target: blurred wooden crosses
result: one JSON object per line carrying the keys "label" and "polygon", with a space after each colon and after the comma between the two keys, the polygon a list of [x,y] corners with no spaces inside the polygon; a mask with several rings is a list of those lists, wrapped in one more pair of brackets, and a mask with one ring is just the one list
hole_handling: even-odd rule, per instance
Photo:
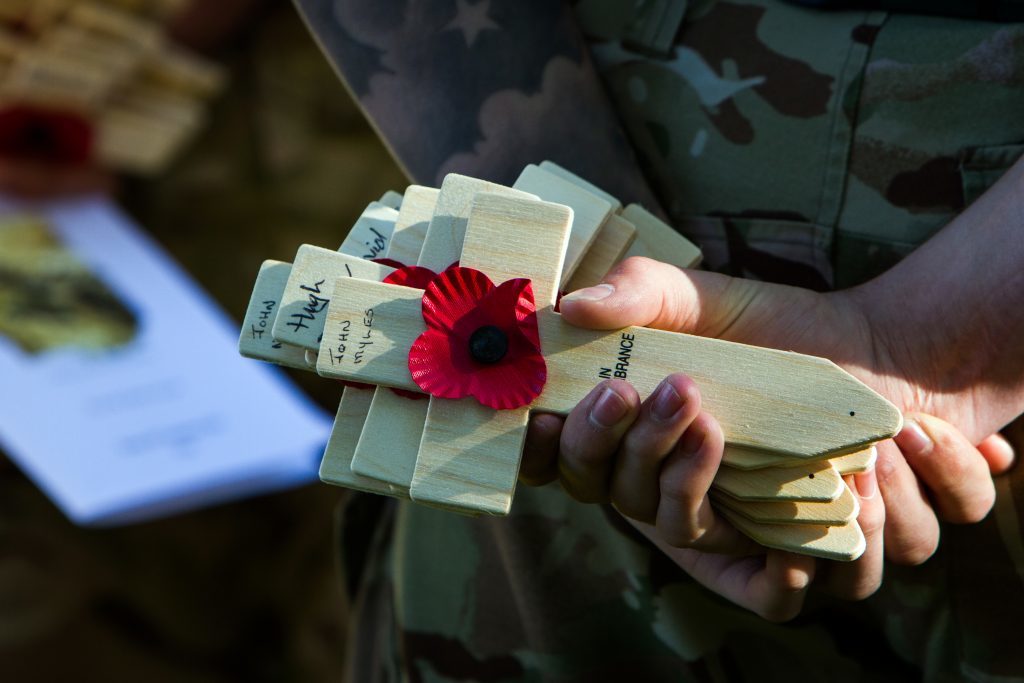
{"label": "blurred wooden crosses", "polygon": [[199,129],[204,118],[206,101],[223,87],[226,77],[223,68],[171,44],[164,36],[159,22],[182,4],[174,0],[7,0],[0,6],[0,111],[13,107],[30,107],[76,114],[92,125],[93,157],[99,165],[126,172],[151,175],[163,169]]}
{"label": "blurred wooden crosses", "polygon": [[[509,512],[530,410],[566,414],[604,377],[623,377],[646,397],[668,373],[682,371],[698,382],[706,408],[721,422],[727,441],[725,459],[713,486],[713,503],[739,529],[764,545],[833,559],[852,560],[863,552],[864,540],[856,521],[857,501],[841,476],[872,467],[874,442],[894,435],[902,421],[897,409],[826,359],[643,328],[605,332],[570,327],[554,309],[559,289],[572,290],[595,284],[620,258],[643,253],[685,268],[695,266],[701,257],[695,247],[638,205],[627,206],[554,164],[527,167],[512,188],[450,174],[439,190],[410,186],[397,210],[378,202],[370,205],[338,252],[303,245],[293,266],[269,261],[261,269],[239,341],[242,355],[315,371],[321,375],[373,387],[345,386],[320,477],[331,483],[463,512],[502,514]],[[453,263],[483,272],[496,284],[523,277],[531,279],[547,380],[542,392],[526,406],[496,411],[471,398],[413,400],[382,387],[423,393],[410,374],[408,352],[426,328],[421,310],[423,290],[380,282],[394,269],[366,259],[384,254],[440,272]]]}

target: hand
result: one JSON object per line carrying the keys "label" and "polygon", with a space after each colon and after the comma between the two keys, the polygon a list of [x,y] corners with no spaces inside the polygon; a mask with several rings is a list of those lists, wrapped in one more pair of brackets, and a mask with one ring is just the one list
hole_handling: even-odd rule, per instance
{"label": "hand", "polygon": [[[913,564],[925,561],[938,545],[938,520],[914,473],[920,469],[923,483],[938,502],[939,513],[956,522],[976,521],[986,514],[992,503],[992,485],[986,458],[962,435],[950,435],[964,422],[974,429],[992,422],[991,411],[966,397],[935,396],[928,390],[930,375],[919,383],[914,369],[927,364],[922,355],[901,374],[892,370],[891,355],[879,360],[879,339],[889,332],[872,328],[871,319],[862,309],[863,299],[849,293],[821,294],[801,289],[732,278],[712,273],[685,271],[649,259],[633,258],[622,263],[607,276],[603,284],[562,297],[561,314],[572,324],[595,329],[615,329],[630,325],[641,325],[830,357],[912,415],[939,414],[947,419],[946,429],[933,437],[928,458],[922,453],[904,458],[891,444],[880,449],[879,484],[887,504],[885,554],[894,561]],[[897,440],[909,450],[917,433],[912,420]],[[999,449],[996,441],[982,441],[987,454]],[[938,428],[939,421],[922,417],[922,426]],[[994,458],[995,467],[1006,466],[1007,455]],[[957,475],[940,474],[944,466]]]}
{"label": "hand", "polygon": [[[523,483],[542,484],[559,478],[564,489],[581,502],[610,503],[685,571],[709,589],[770,620],[783,621],[798,615],[816,570],[814,558],[761,548],[716,514],[707,494],[721,462],[725,441],[714,417],[702,411],[700,394],[694,382],[679,373],[666,378],[642,404],[633,386],[619,379],[600,383],[564,420],[553,415],[539,415],[532,421],[520,474]],[[873,473],[858,476],[862,502],[859,520],[871,551],[855,563],[831,564],[827,583],[847,598],[865,597],[876,589],[882,574],[881,550],[884,509],[876,493]]]}

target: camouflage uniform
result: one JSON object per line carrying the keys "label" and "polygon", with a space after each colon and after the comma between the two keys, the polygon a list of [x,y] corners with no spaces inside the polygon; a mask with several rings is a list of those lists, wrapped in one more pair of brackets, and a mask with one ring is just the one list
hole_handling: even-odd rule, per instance
{"label": "camouflage uniform", "polygon": [[[934,233],[988,187],[1021,154],[1024,130],[1024,26],[873,11],[821,11],[773,0],[658,2],[579,1],[575,6],[608,89],[653,184],[678,227],[703,246],[709,268],[739,276],[786,282],[820,290],[853,285],[891,266]],[[812,597],[802,616],[787,625],[771,625],[706,591],[679,571],[608,509],[571,502],[556,486],[519,490],[509,519],[469,519],[406,504],[385,505],[357,606],[361,626],[353,647],[352,680],[473,681],[738,681],[1024,680],[1024,652],[1019,646],[1019,615],[1024,613],[1024,474],[1020,467],[998,481],[997,509],[980,525],[944,528],[941,552],[920,568],[889,567],[882,591],[865,603],[851,604]]]}

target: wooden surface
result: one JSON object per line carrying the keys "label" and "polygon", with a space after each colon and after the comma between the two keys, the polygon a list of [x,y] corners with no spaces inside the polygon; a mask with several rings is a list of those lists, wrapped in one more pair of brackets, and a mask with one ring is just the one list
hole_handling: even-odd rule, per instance
{"label": "wooden surface", "polygon": [[268,260],[261,265],[242,323],[239,341],[239,351],[242,356],[298,369],[308,369],[304,357],[303,349],[275,341],[271,335],[272,326],[280,306],[281,297],[291,270],[291,265],[280,261]]}
{"label": "wooden surface", "polygon": [[386,483],[358,475],[351,470],[351,462],[373,394],[370,390],[345,387],[343,392],[335,420],[333,429],[322,460],[319,474],[322,481],[332,484],[383,495],[402,496],[402,492],[394,489]]}
{"label": "wooden surface", "polygon": [[[644,328],[607,332],[580,330],[561,321],[561,317],[549,309],[539,310],[542,347],[548,367],[548,382],[533,408],[566,415],[601,380],[603,368],[614,373],[623,340],[633,342],[626,377],[644,398],[671,372],[683,371],[695,380],[701,390],[704,407],[720,421],[728,443],[807,459],[847,448],[856,450],[897,433],[903,418],[891,404],[827,359]],[[366,308],[374,308],[373,344],[360,363],[325,363],[322,353],[317,371],[323,375],[388,386],[418,390],[407,371],[407,355],[413,341],[425,329],[420,312],[420,290],[352,279],[338,284],[338,302],[328,319],[332,329],[345,321],[358,322]]]}
{"label": "wooden surface", "polygon": [[616,197],[570,171],[550,161],[543,161],[538,165],[541,169],[557,176],[582,188],[608,202],[613,213],[619,213],[623,207],[621,201]]}
{"label": "wooden surface", "polygon": [[837,561],[851,561],[857,559],[864,551],[866,545],[864,537],[856,521],[840,526],[820,526],[808,524],[759,524],[724,507],[719,507],[718,511],[739,530],[757,542],[767,547],[794,552]]}
{"label": "wooden surface", "polygon": [[536,199],[534,195],[489,182],[456,174],[450,174],[445,177],[422,249],[417,264],[439,272],[450,266],[453,260],[449,255],[460,253],[465,236],[470,207],[478,193],[487,192],[525,199]]}
{"label": "wooden surface", "polygon": [[406,190],[396,223],[392,240],[388,252],[388,257],[407,265],[417,264],[431,218],[435,209],[439,193],[438,189],[412,185]]}
{"label": "wooden surface", "polygon": [[403,195],[393,190],[387,190],[378,201],[383,204],[397,211],[400,209],[403,199]]}
{"label": "wooden surface", "polygon": [[643,256],[684,268],[693,268],[700,264],[702,257],[699,248],[665,223],[638,204],[631,204],[622,211],[622,217],[631,222],[637,229],[637,237],[626,256]]}
{"label": "wooden surface", "polygon": [[609,270],[623,258],[636,237],[636,229],[632,224],[620,216],[614,214],[609,217],[584,255],[574,274],[563,287],[564,291],[570,292],[600,283]]}
{"label": "wooden surface", "polygon": [[612,212],[611,204],[597,195],[564,178],[534,165],[529,165],[522,172],[513,187],[533,194],[545,201],[567,206],[572,209],[573,217],[572,238],[568,246],[562,266],[560,284],[564,284],[572,277],[597,234]]}
{"label": "wooden surface", "polygon": [[824,502],[796,501],[744,501],[712,489],[712,499],[717,507],[725,507],[751,521],[766,524],[797,524],[840,525],[847,524],[855,520],[859,512],[859,504],[856,497],[845,484],[840,494],[834,501]]}
{"label": "wooden surface", "polygon": [[529,414],[529,408],[498,411],[483,406],[471,398],[456,400],[442,400],[431,398],[410,492],[412,500],[442,505],[449,508],[500,515],[508,513],[515,488]]}
{"label": "wooden surface", "polygon": [[[496,514],[507,514],[514,492],[530,408],[499,411],[482,406],[471,398],[454,401],[431,397],[410,493],[413,499]],[[471,204],[460,264],[483,271],[497,284],[513,278],[531,278],[537,307],[550,309],[555,303],[572,220],[572,211],[561,205],[481,192]]]}
{"label": "wooden surface", "polygon": [[273,328],[273,336],[278,341],[313,350],[319,349],[333,282],[341,278],[357,278],[379,281],[395,269],[337,252],[309,245],[302,245],[297,252],[290,276],[283,293],[281,306]]}
{"label": "wooden surface", "polygon": [[385,256],[394,230],[398,215],[396,210],[380,202],[371,202],[363,212],[351,229],[339,248],[339,252],[365,259],[372,259]]}
{"label": "wooden surface", "polygon": [[846,475],[866,472],[874,468],[875,463],[877,459],[877,447],[872,447],[848,455],[833,457],[831,461],[833,465],[841,475]]}
{"label": "wooden surface", "polygon": [[388,482],[406,491],[411,484],[428,409],[429,400],[415,400],[397,395],[389,389],[376,388],[351,465],[356,473]]}
{"label": "wooden surface", "polygon": [[809,464],[805,467],[773,468],[751,471],[745,471],[721,466],[712,484],[715,488],[741,500],[798,500],[820,502],[830,502],[837,498],[844,487],[843,480],[828,460]]}
{"label": "wooden surface", "polygon": [[[428,407],[428,401],[415,401],[396,396],[390,389],[377,388],[353,460],[353,469],[358,473],[384,480],[407,492],[412,480]],[[410,198],[408,207],[415,212],[414,218],[423,218],[428,207],[436,212],[438,207],[445,207],[446,215],[437,221],[431,215],[426,223],[426,232],[416,250],[420,254],[412,263],[438,270],[437,264],[450,264],[458,260],[461,254],[464,231],[450,231],[451,222],[466,221],[471,203],[464,200],[477,189],[496,187],[492,184],[457,175],[446,179],[440,191],[421,192],[419,197]],[[404,230],[411,238],[414,233]]]}

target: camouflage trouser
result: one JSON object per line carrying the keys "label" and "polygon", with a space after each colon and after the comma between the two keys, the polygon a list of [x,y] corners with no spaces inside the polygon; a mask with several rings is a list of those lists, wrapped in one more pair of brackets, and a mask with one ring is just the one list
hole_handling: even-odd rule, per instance
{"label": "camouflage trouser", "polygon": [[[702,245],[712,270],[823,289],[853,285],[891,266],[984,191],[1019,156],[1024,138],[1024,26],[861,11],[825,12],[770,0],[625,3],[612,0],[579,0],[576,7],[613,100],[655,187],[679,228]],[[853,605],[814,597],[802,617],[787,625],[770,625],[700,588],[604,508],[573,503],[554,486],[519,490],[510,519],[468,519],[405,504],[393,508],[363,582],[354,680],[415,680],[703,681],[1024,680],[1024,649],[1019,648],[1017,619],[1024,611],[1024,542],[1021,538],[1024,476],[1020,467],[998,481],[998,509],[981,525],[944,529],[941,553],[917,569],[888,567],[884,588],[867,602]]]}

